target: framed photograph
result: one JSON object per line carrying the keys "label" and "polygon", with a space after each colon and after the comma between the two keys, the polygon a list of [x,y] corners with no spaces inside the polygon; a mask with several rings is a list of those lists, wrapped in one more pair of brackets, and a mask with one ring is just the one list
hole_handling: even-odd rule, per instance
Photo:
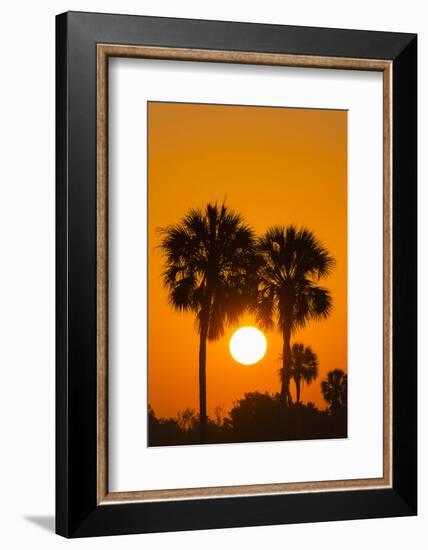
{"label": "framed photograph", "polygon": [[56,518],[58,535],[74,537],[413,515],[417,512],[416,183],[416,97],[417,37],[409,34],[70,12],[57,16],[57,303]]}

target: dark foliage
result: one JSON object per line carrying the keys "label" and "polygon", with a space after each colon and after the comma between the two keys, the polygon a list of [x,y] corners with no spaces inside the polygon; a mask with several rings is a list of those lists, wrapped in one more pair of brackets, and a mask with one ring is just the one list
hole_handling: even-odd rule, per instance
{"label": "dark foliage", "polygon": [[335,369],[328,372],[326,380],[321,382],[321,390],[325,401],[329,404],[331,413],[334,413],[342,409],[346,409],[347,405],[347,375],[342,369]]}
{"label": "dark foliage", "polygon": [[[292,335],[311,321],[326,319],[332,308],[332,299],[329,290],[319,285],[319,281],[330,274],[335,264],[328,251],[309,229],[291,226],[272,226],[262,237],[257,237],[239,214],[222,205],[215,203],[202,208],[189,210],[179,223],[163,228],[160,247],[164,258],[163,283],[168,292],[170,304],[175,310],[193,312],[199,335],[199,414],[188,408],[175,418],[157,418],[152,410],[149,415],[149,431],[150,445],[157,445],[297,439],[311,439],[321,437],[343,437],[347,419],[341,424],[338,419],[345,407],[335,388],[329,388],[330,380],[326,381],[323,388],[324,397],[330,405],[328,413],[300,403],[302,383],[310,384],[317,376],[317,358],[310,348],[297,343],[291,350],[290,340]],[[266,329],[275,328],[281,332],[283,340],[282,367],[280,371],[281,392],[274,396],[253,392],[236,402],[226,419],[216,418],[215,422],[207,416],[206,370],[207,366],[207,342],[221,338],[227,326],[237,324],[244,311],[253,311],[259,325]],[[296,404],[291,401],[290,382],[293,377],[296,387]]]}
{"label": "dark foliage", "polygon": [[[236,401],[227,418],[208,419],[207,426],[207,443],[231,443],[273,441],[282,440],[304,440],[334,438],[343,438],[347,436],[347,415],[345,406],[324,411],[317,409],[314,404],[294,404],[289,407],[285,422],[281,413],[281,402],[279,394],[271,395],[267,393],[252,392],[247,394],[241,399]],[[187,409],[173,418],[158,418],[152,409],[149,409],[149,446],[186,445],[199,443],[199,418],[193,409]]]}

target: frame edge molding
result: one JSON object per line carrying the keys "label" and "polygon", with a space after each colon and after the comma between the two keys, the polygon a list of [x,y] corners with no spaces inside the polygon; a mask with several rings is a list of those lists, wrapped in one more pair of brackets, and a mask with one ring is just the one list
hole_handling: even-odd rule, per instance
{"label": "frame edge molding", "polygon": [[[416,374],[416,197],[416,156],[417,36],[413,34],[367,32],[251,24],[69,12],[56,17],[56,247],[56,532],[65,537],[73,537],[291,523],[415,515],[417,511]],[[333,36],[322,48],[334,48],[333,39],[349,32],[350,43],[342,47],[354,50],[360,48],[364,59],[372,49],[374,57],[393,62],[393,206],[393,299],[394,411],[393,422],[394,454],[393,489],[361,490],[145,503],[97,505],[96,402],[96,381],[93,370],[95,354],[87,332],[95,339],[95,286],[96,266],[92,259],[84,256],[92,251],[96,230],[91,218],[95,211],[95,101],[93,93],[95,82],[95,47],[98,42],[136,44],[136,36],[146,36],[149,45],[161,42],[181,42],[184,48],[203,39],[203,29],[219,24],[224,31],[218,40],[239,45],[241,38],[233,36],[232,29],[251,29],[255,49],[262,54],[263,30],[275,29],[274,36],[265,41],[268,54],[277,47],[287,32],[298,50],[299,36],[312,35],[305,42],[307,48],[317,47],[315,38],[320,34]],[[85,300],[90,296],[94,300],[81,327],[76,324],[83,311],[73,306],[76,295]],[[85,136],[77,148],[75,142],[79,125],[84,125]],[[84,146],[89,157],[79,166],[75,165]],[[78,274],[83,267],[89,270],[89,282],[83,282]],[[83,64],[78,68],[86,78],[76,82],[77,60]],[[82,235],[85,240],[81,251],[76,246]],[[369,44],[362,44],[362,36],[369,36]],[[179,27],[179,31],[170,30],[172,21]],[[78,369],[75,362],[80,353],[81,360]],[[81,384],[88,384],[84,391],[80,390]],[[198,28],[194,39],[188,38]],[[406,318],[406,323],[399,323],[399,318]]]}

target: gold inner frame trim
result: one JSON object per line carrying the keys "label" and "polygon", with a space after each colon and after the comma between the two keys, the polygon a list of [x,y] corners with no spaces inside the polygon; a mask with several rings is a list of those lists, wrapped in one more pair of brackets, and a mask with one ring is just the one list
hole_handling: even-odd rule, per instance
{"label": "gold inner frame trim", "polygon": [[[97,363],[97,503],[102,506],[110,503],[150,501],[174,499],[174,500],[304,492],[384,488],[392,486],[392,239],[392,61],[295,55],[157,47],[98,44],[97,49]],[[109,57],[125,57],[155,59],[266,65],[374,71],[383,72],[383,324],[383,476],[379,478],[265,484],[160,490],[147,490],[123,492],[109,492],[108,483],[108,61]]]}

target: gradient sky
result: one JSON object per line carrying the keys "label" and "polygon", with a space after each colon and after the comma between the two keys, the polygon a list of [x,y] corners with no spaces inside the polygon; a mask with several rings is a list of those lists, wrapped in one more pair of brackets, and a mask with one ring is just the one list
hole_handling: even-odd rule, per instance
{"label": "gradient sky", "polygon": [[[303,387],[302,402],[312,401],[319,407],[325,408],[320,389],[320,382],[329,370],[337,368],[347,371],[347,111],[148,102],[148,192],[149,204],[148,240],[149,300],[148,320],[149,326],[148,360],[149,402],[158,416],[172,416],[187,407],[198,409],[198,338],[193,313],[176,313],[168,303],[168,296],[161,279],[163,260],[160,250],[156,248],[160,241],[158,228],[178,222],[191,207],[203,208],[209,202],[224,202],[232,209],[240,212],[257,233],[263,233],[269,226],[293,224],[311,229],[327,248],[337,263],[334,273],[320,283],[331,291],[334,308],[329,318],[320,322],[310,322],[305,329],[297,331],[292,340],[310,345],[319,358],[319,377],[311,386]],[[277,392],[280,388],[278,372],[283,341],[277,332],[266,332],[268,347],[265,357],[256,365],[244,366],[234,361],[229,352],[229,338],[238,327],[227,329],[225,336],[217,342],[209,342],[207,348],[207,413],[213,417],[216,406],[222,407],[222,414],[226,416],[234,401],[250,391]],[[256,325],[253,318],[247,314],[238,326]]]}

